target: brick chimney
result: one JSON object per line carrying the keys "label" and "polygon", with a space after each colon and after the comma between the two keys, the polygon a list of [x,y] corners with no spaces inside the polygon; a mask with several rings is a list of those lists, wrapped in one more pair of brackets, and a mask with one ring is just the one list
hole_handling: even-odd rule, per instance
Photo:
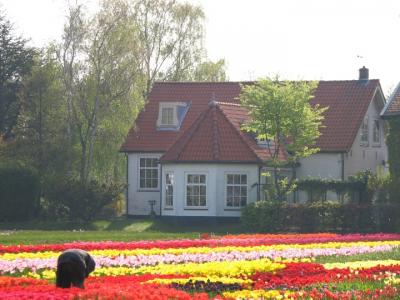
{"label": "brick chimney", "polygon": [[369,80],[369,69],[364,66],[363,67],[359,69],[359,80],[365,80],[365,81]]}

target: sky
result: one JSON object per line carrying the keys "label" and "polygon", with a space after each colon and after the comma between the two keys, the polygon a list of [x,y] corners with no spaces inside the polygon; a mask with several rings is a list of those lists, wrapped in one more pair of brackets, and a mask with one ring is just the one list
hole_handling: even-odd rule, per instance
{"label": "sky", "polygon": [[[226,59],[228,76],[231,81],[254,80],[261,77],[279,75],[282,79],[333,80],[350,80],[358,78],[358,69],[364,65],[369,68],[370,78],[379,78],[386,96],[400,81],[400,0],[227,0],[188,0],[193,4],[202,6],[206,16],[205,26],[206,34],[204,43],[209,59],[216,60],[222,58]],[[0,0],[0,8],[6,11],[7,16],[12,22],[17,32],[30,39],[33,46],[44,46],[51,41],[60,39],[66,12],[66,0]],[[89,9],[96,10],[97,0],[85,0]]]}

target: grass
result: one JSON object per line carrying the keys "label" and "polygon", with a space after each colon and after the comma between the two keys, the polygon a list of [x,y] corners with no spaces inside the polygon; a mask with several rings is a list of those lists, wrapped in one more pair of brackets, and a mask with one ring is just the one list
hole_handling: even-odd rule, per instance
{"label": "grass", "polygon": [[87,223],[79,222],[40,222],[8,223],[0,223],[0,244],[30,244],[53,243],[60,243],[74,241],[102,241],[106,240],[121,241],[143,240],[170,239],[197,238],[202,233],[213,233],[217,234],[236,233],[242,232],[238,222],[220,224],[216,223],[186,224],[178,223],[171,221],[150,218],[132,219],[127,218],[114,220],[99,220]]}

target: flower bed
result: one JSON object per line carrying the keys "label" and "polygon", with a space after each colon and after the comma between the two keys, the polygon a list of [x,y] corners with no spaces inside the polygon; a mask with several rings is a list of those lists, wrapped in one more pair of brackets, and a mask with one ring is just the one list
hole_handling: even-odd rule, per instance
{"label": "flower bed", "polygon": [[[397,299],[400,292],[400,261],[397,254],[392,257],[392,253],[398,253],[400,245],[400,234],[344,235],[323,233],[321,234],[255,235],[241,235],[212,238],[208,235],[198,240],[147,241],[125,243],[121,242],[81,242],[61,244],[0,246],[0,299]],[[87,250],[92,254],[98,267],[85,282],[85,289],[61,289],[54,286],[57,255],[67,248],[79,248]],[[321,263],[325,258],[330,258],[329,262]]]}

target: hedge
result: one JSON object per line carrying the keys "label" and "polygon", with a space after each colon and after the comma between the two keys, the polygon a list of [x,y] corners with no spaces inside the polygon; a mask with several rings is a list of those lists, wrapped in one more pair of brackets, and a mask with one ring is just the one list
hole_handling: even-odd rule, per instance
{"label": "hedge", "polygon": [[365,233],[370,232],[396,232],[400,231],[400,204],[383,204],[379,205],[365,204],[342,204],[335,202],[328,201],[303,204],[292,204],[262,201],[249,204],[244,209],[243,207],[241,220],[244,227],[248,230],[259,232],[279,232],[290,231],[313,232],[359,232]]}
{"label": "hedge", "polygon": [[5,166],[0,166],[0,221],[26,221],[37,217],[40,207],[40,182],[36,173],[29,168],[23,166],[13,165],[7,165]]}

